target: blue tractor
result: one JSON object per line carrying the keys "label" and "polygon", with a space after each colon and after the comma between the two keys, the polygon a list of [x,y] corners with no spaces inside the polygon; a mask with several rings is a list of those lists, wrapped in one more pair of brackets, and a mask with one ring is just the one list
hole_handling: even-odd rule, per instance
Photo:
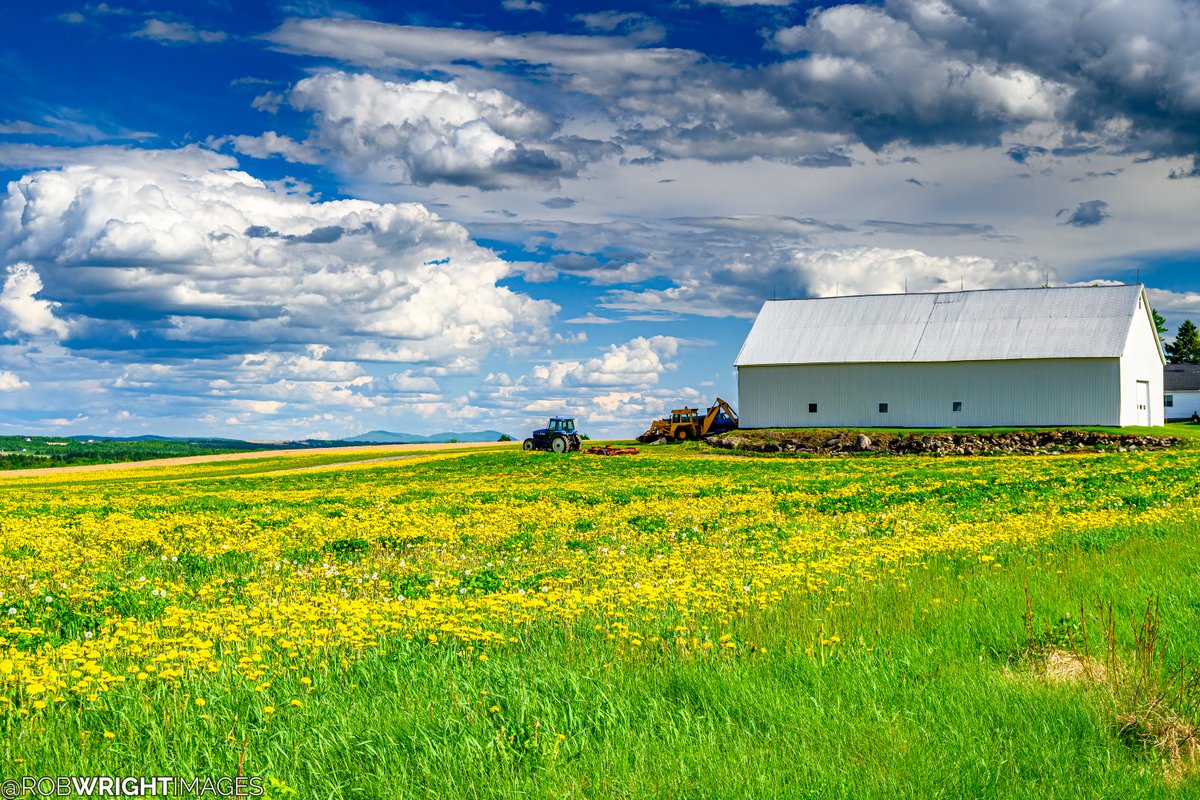
{"label": "blue tractor", "polygon": [[561,453],[572,451],[579,451],[581,447],[581,438],[575,427],[574,418],[550,418],[548,427],[533,431],[532,436],[523,441],[523,449],[527,451],[540,450]]}

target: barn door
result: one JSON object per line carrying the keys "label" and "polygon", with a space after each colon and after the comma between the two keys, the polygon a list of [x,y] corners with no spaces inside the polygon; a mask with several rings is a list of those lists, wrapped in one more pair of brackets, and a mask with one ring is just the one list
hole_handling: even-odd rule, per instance
{"label": "barn door", "polygon": [[1149,382],[1145,381],[1138,381],[1136,397],[1137,405],[1137,424],[1141,426],[1151,426],[1150,403],[1150,395]]}

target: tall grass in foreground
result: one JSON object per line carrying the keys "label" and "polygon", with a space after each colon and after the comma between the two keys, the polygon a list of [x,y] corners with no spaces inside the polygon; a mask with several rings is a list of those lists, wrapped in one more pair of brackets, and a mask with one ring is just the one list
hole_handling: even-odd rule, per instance
{"label": "tall grass in foreground", "polygon": [[214,691],[197,681],[189,693],[149,694],[135,684],[114,690],[106,711],[55,714],[4,732],[5,769],[12,774],[229,775],[238,770],[275,778],[274,796],[392,798],[402,797],[959,798],[1185,797],[1200,793],[1194,772],[1169,779],[1169,755],[1131,742],[1111,692],[1102,683],[1051,680],[1030,652],[1031,641],[1069,646],[1081,607],[1112,606],[1113,658],[1129,664],[1137,657],[1138,629],[1149,596],[1157,601],[1163,666],[1200,655],[1200,532],[1166,525],[1150,530],[1107,530],[1029,551],[997,552],[996,560],[935,558],[914,569],[904,581],[859,586],[842,602],[837,594],[793,596],[773,609],[736,622],[739,652],[684,655],[650,646],[623,654],[587,621],[572,627],[536,624],[519,631],[520,645],[486,653],[456,645],[433,647],[409,643],[362,657],[343,672],[293,676],[313,682],[298,706],[263,707],[250,689]]}

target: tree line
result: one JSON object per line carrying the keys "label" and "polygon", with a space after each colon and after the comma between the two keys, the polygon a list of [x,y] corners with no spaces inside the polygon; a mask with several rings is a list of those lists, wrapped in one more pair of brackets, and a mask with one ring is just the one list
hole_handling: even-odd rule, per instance
{"label": "tree line", "polygon": [[[1168,362],[1178,364],[1195,364],[1200,363],[1200,329],[1190,320],[1184,320],[1177,329],[1174,341],[1169,343],[1165,343],[1164,347]],[[1161,341],[1168,331],[1164,319],[1158,312],[1154,311],[1153,316]]]}

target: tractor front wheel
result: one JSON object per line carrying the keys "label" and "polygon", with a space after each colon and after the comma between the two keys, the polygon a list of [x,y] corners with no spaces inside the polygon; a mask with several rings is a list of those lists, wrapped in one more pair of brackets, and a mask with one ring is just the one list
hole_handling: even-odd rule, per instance
{"label": "tractor front wheel", "polygon": [[533,451],[535,448],[535,444],[533,438],[526,438],[522,444],[522,449],[526,451]]}
{"label": "tractor front wheel", "polygon": [[551,450],[556,453],[563,453],[569,451],[570,445],[564,436],[556,436],[551,441]]}
{"label": "tractor front wheel", "polygon": [[688,429],[684,428],[680,428],[676,433],[676,439],[681,442],[686,441],[689,437],[689,433]]}

